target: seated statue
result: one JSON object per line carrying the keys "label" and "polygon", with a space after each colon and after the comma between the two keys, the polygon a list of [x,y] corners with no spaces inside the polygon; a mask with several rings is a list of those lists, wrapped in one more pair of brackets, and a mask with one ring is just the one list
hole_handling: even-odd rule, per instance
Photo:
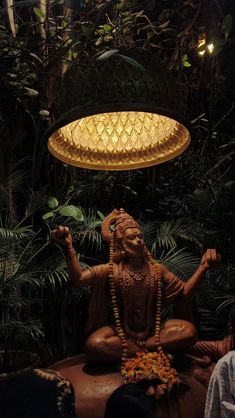
{"label": "seated statue", "polygon": [[[190,298],[207,269],[216,266],[220,260],[219,254],[213,249],[208,249],[201,259],[199,267],[187,282],[182,281],[162,264],[155,263],[144,243],[139,224],[122,209],[118,210],[114,209],[105,219],[102,226],[102,235],[110,245],[110,252],[109,263],[95,266],[83,271],[80,266],[75,249],[73,248],[72,237],[67,227],[60,226],[51,233],[52,239],[60,245],[65,251],[70,279],[76,287],[92,285],[86,330],[87,334],[86,351],[88,359],[95,362],[110,363],[122,361],[127,367],[121,368],[124,379],[127,376],[128,363],[136,355],[139,363],[157,363],[159,355],[169,372],[170,368],[169,360],[165,353],[171,353],[192,346],[197,340],[197,332],[191,320]],[[161,309],[170,304],[174,306],[174,318],[161,323]],[[129,377],[134,373],[130,372]],[[137,381],[138,376],[134,375]]]}

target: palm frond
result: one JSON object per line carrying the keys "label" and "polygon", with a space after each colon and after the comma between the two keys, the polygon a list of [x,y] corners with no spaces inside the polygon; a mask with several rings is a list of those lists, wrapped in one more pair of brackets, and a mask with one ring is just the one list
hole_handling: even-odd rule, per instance
{"label": "palm frond", "polygon": [[219,305],[216,310],[216,312],[219,316],[221,314],[226,310],[227,310],[233,305],[235,305],[235,294],[233,295],[225,295],[218,299],[221,300],[221,299],[223,300]]}
{"label": "palm frond", "polygon": [[204,216],[208,211],[214,202],[215,200],[216,194],[214,194],[212,190],[207,188],[203,188],[205,189],[197,189],[192,193],[194,194],[187,195],[185,196],[184,201],[187,206],[191,209],[191,211],[195,213],[196,213],[198,217],[199,215]]}
{"label": "palm frond", "polygon": [[88,287],[81,288],[77,288],[71,287],[73,288],[65,289],[64,296],[64,303],[67,305],[74,303],[77,305],[86,294],[87,299],[90,294],[90,291]]}
{"label": "palm frond", "polygon": [[197,231],[198,227],[196,228],[194,223],[191,220],[183,218],[178,219],[166,221],[161,223],[157,222],[150,222],[143,226],[143,232],[147,246],[150,247],[154,255],[156,256],[157,252],[164,250],[176,249],[179,243],[184,245],[189,242],[193,244],[197,247],[201,247],[201,243],[199,242],[198,235],[195,231]]}
{"label": "palm frond", "polygon": [[12,293],[6,294],[7,289],[5,288],[3,293],[1,290],[0,299],[0,308],[8,309],[12,311],[11,312],[12,318],[17,317],[18,313],[16,310],[16,307],[20,312],[21,308],[26,308],[30,305],[34,303],[39,303],[40,301],[35,298],[35,297],[31,295],[27,295],[25,296],[21,294],[19,295],[15,294],[17,293]]}
{"label": "palm frond", "polygon": [[7,289],[7,288],[11,289],[18,286],[19,287],[26,284],[30,285],[34,287],[39,287],[42,285],[42,281],[41,281],[37,271],[29,271],[31,272],[21,273],[16,273],[12,276],[8,277],[5,283],[4,287]]}
{"label": "palm frond", "polygon": [[87,214],[84,214],[84,220],[83,224],[78,232],[77,237],[80,242],[81,248],[85,246],[97,252],[101,251],[103,243],[103,239],[101,234],[100,232],[100,228],[102,223],[102,219],[100,217],[97,213],[96,209],[89,209]]}
{"label": "palm frond", "polygon": [[34,190],[30,190],[27,194],[27,202],[25,210],[25,217],[27,218],[36,211],[41,208],[45,205],[46,201],[45,197],[47,192],[48,187],[47,185],[43,187],[35,192]]}
{"label": "palm frond", "polygon": [[160,260],[171,271],[177,275],[180,279],[185,280],[192,276],[192,275],[197,268],[199,264],[199,259],[186,251],[185,248],[184,248],[174,252],[174,250],[170,250],[169,252],[161,254]]}
{"label": "palm frond", "polygon": [[204,340],[218,340],[223,338],[225,334],[226,330],[227,321],[227,317],[223,318],[218,317],[218,316],[215,311],[211,311],[211,310],[205,308],[197,307],[196,314],[196,322],[197,328],[199,331],[199,339]]}
{"label": "palm frond", "polygon": [[25,349],[29,347],[32,342],[36,343],[42,340],[44,336],[43,330],[40,321],[30,320],[24,321],[26,322],[20,321],[13,321],[8,322],[4,324],[0,324],[0,346],[5,347],[3,346],[7,344],[8,349]]}
{"label": "palm frond", "polygon": [[27,238],[31,235],[35,234],[34,233],[31,226],[26,226],[21,228],[13,230],[8,228],[0,228],[0,240],[2,240],[1,245],[4,245],[4,241],[11,241],[12,239],[13,243],[15,240]]}
{"label": "palm frond", "polygon": [[49,286],[55,291],[58,286],[61,287],[62,287],[62,285],[68,281],[68,275],[64,267],[58,266],[57,265],[56,269],[52,270],[49,271],[48,269],[43,272],[42,270],[42,283],[44,283],[44,285]]}
{"label": "palm frond", "polygon": [[27,177],[27,173],[24,168],[19,168],[11,173],[8,177],[7,181],[8,185],[8,188],[12,191],[19,190],[22,184]]}

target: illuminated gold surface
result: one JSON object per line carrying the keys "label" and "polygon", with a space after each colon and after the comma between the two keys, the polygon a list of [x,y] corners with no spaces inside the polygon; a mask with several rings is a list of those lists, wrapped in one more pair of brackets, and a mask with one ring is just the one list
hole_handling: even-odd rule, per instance
{"label": "illuminated gold surface", "polygon": [[49,151],[57,158],[62,161],[71,165],[86,168],[105,170],[124,170],[145,167],[161,163],[171,159],[180,154],[186,149],[190,141],[190,136],[188,130],[181,124],[172,119],[152,113],[138,112],[131,111],[129,112],[117,112],[98,114],[80,119],[70,123],[56,131],[50,138],[48,144]]}

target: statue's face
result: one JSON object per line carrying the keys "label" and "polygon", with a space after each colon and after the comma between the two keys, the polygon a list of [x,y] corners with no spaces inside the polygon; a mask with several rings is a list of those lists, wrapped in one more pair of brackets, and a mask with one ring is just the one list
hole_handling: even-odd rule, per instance
{"label": "statue's face", "polygon": [[123,242],[122,240],[123,247],[127,254],[128,255],[129,254],[133,256],[142,257],[145,255],[144,247],[144,243],[142,234],[139,228],[127,228],[124,233]]}

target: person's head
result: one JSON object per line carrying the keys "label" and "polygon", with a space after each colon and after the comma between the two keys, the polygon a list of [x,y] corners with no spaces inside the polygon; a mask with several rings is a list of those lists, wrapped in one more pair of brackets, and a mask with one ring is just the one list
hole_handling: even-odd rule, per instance
{"label": "person's head", "polygon": [[146,391],[135,383],[128,383],[121,386],[114,391],[108,399],[106,406],[104,418],[154,418],[154,407],[151,399],[147,396]]}

